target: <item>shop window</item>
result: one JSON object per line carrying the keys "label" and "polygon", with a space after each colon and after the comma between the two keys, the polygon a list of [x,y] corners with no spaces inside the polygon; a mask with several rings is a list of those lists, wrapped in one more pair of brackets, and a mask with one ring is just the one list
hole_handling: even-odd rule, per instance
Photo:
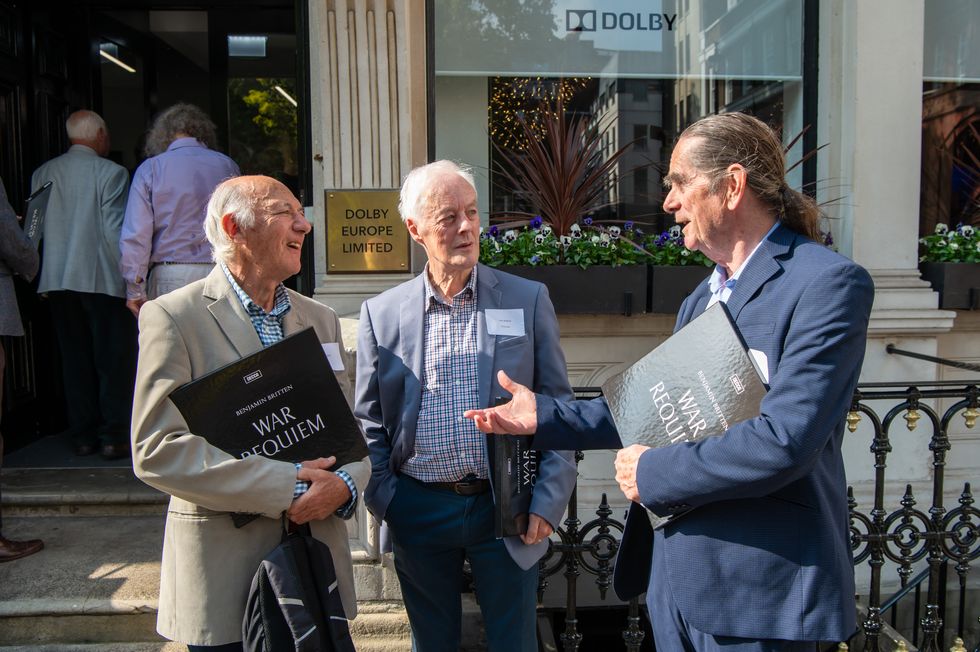
{"label": "shop window", "polygon": [[602,154],[607,157],[623,145],[634,143],[609,174],[609,192],[592,217],[612,223],[632,221],[663,228],[673,222],[662,210],[662,182],[677,135],[689,124],[710,113],[741,110],[758,116],[782,132],[787,142],[803,129],[802,74],[803,0],[665,0],[659,4],[640,0],[555,0],[543,3],[486,2],[435,2],[433,42],[436,84],[433,102],[436,158],[450,158],[471,165],[476,173],[481,216],[527,210],[519,188],[512,188],[499,170],[502,153],[521,156],[520,118],[531,124],[554,109],[559,98],[566,113],[587,120],[590,128],[602,133]]}
{"label": "shop window", "polygon": [[933,233],[938,222],[954,228],[958,224],[980,225],[980,4],[967,0],[946,0],[927,4],[925,16],[921,186],[920,203],[920,234]]}

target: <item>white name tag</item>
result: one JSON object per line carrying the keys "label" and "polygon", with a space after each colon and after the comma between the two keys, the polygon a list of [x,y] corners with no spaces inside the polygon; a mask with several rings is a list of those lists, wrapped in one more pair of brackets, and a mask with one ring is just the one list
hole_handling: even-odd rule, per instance
{"label": "white name tag", "polygon": [[520,336],[525,334],[524,319],[524,313],[522,309],[488,309],[485,311],[488,333],[490,335]]}
{"label": "white name tag", "polygon": [[334,372],[344,371],[345,367],[338,343],[334,342],[322,343],[323,350]]}

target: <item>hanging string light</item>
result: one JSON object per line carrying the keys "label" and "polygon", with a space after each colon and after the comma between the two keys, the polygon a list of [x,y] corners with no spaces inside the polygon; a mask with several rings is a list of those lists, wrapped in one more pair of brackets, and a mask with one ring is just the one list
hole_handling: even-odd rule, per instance
{"label": "hanging string light", "polygon": [[543,123],[554,116],[554,109],[558,99],[567,107],[574,96],[588,84],[590,78],[495,77],[491,85],[491,93],[488,111],[490,136],[500,146],[507,149],[523,151],[527,144],[527,135],[519,120],[523,119],[534,135],[541,137],[544,131]]}

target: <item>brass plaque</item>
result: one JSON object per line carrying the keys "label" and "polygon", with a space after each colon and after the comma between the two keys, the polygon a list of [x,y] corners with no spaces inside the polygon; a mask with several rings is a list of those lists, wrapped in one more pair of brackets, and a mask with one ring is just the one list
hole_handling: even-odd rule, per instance
{"label": "brass plaque", "polygon": [[398,213],[397,207],[399,195],[398,190],[352,190],[348,191],[328,190],[326,195],[327,257],[328,272],[404,272],[409,270],[409,235]]}

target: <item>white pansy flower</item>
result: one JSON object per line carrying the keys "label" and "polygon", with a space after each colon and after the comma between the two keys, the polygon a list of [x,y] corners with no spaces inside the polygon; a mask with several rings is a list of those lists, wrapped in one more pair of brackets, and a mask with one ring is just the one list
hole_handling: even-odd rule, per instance
{"label": "white pansy flower", "polygon": [[620,237],[621,231],[620,227],[616,226],[610,226],[609,229],[609,234],[612,239],[617,239]]}
{"label": "white pansy flower", "polygon": [[502,237],[505,242],[511,242],[515,241],[517,236],[516,231],[512,230],[507,230]]}
{"label": "white pansy flower", "polygon": [[969,225],[963,225],[960,229],[961,234],[966,238],[972,237],[974,233],[974,228]]}
{"label": "white pansy flower", "polygon": [[948,246],[950,250],[955,251],[959,249],[959,247],[958,243],[954,242],[950,242],[949,241]]}
{"label": "white pansy flower", "polygon": [[598,244],[601,240],[599,236],[597,235],[592,235],[590,241],[594,244]]}
{"label": "white pansy flower", "polygon": [[690,251],[685,248],[681,250],[680,254],[682,257],[686,257],[690,256]]}
{"label": "white pansy flower", "polygon": [[669,229],[669,233],[672,238],[676,238],[680,237],[682,233],[682,229],[680,226],[675,224]]}
{"label": "white pansy flower", "polygon": [[540,245],[544,243],[545,241],[545,237],[543,234],[539,233],[537,235],[536,233],[534,240],[535,244]]}
{"label": "white pansy flower", "polygon": [[942,235],[948,233],[948,226],[944,223],[937,223],[935,229],[935,233]]}
{"label": "white pansy flower", "polygon": [[562,247],[568,248],[572,243],[572,238],[567,235],[562,235],[559,240]]}
{"label": "white pansy flower", "polygon": [[547,225],[543,225],[540,230],[543,234],[547,236],[552,234],[553,230],[551,226]]}

